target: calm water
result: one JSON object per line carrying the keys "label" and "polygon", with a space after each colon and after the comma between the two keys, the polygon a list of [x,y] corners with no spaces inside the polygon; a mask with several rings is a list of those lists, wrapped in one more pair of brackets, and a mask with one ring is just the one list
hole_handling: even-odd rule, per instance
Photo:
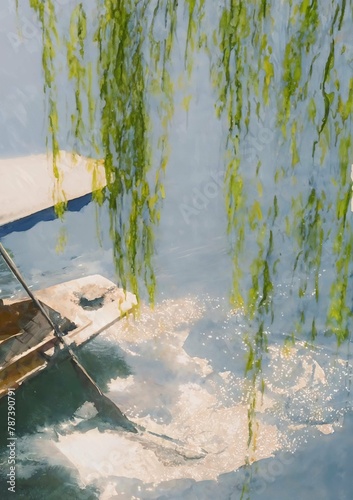
{"label": "calm water", "polygon": [[[81,360],[100,385],[114,396],[114,384],[136,372],[140,386],[133,395],[141,416],[148,413],[154,421],[169,422],[172,405],[182,383],[205,384],[219,406],[229,407],[241,401],[251,407],[263,382],[275,405],[260,418],[281,432],[280,449],[273,456],[236,471],[220,470],[218,480],[175,479],[158,484],[103,469],[96,480],[89,480],[90,457],[105,466],[108,439],[117,446],[116,437],[94,420],[93,431],[75,429],[66,442],[83,451],[77,457],[68,446],[54,444],[88,398],[68,363],[62,363],[36,378],[17,393],[17,498],[42,499],[76,498],[207,499],[298,499],[352,499],[353,430],[351,385],[351,279],[352,219],[346,203],[350,195],[351,121],[350,111],[352,50],[347,37],[352,16],[350,1],[343,14],[333,1],[322,4],[317,20],[298,15],[284,3],[279,14],[268,1],[274,21],[258,12],[250,25],[228,23],[217,32],[223,44],[223,63],[217,56],[216,48],[194,54],[194,71],[186,78],[184,52],[188,17],[181,14],[167,68],[173,82],[174,112],[167,127],[170,153],[163,181],[165,196],[160,205],[160,224],[150,224],[156,241],[152,258],[143,247],[135,262],[150,262],[156,277],[155,311],[142,314],[141,337],[153,329],[161,332],[157,349],[161,360],[154,362],[153,348],[135,346],[138,358],[125,350],[117,332],[114,338],[98,337],[81,351]],[[99,208],[91,202],[79,212],[67,212],[63,220],[40,222],[27,231],[10,233],[1,240],[34,290],[96,272],[116,281],[116,261],[110,232],[112,225],[112,196]],[[3,63],[0,72],[0,157],[44,152],[46,132],[41,73],[41,26],[29,7],[21,8],[19,22],[24,25],[22,38],[17,35],[16,14],[10,2],[0,8],[0,52]],[[204,359],[212,369],[213,387],[189,372],[179,373],[168,365],[168,335],[186,330],[184,348],[188,356]],[[165,132],[159,120],[167,93],[148,96],[149,116],[154,126],[151,141],[154,162],[145,178],[154,179],[160,151],[157,137]],[[62,120],[58,133],[61,148],[75,147],[75,140],[66,131],[71,101],[62,94],[57,98]],[[216,27],[225,5],[207,2],[203,31],[210,34]],[[0,287],[2,296],[16,296],[24,293],[2,265]],[[68,1],[57,1],[62,31],[70,15]],[[154,29],[155,39],[165,40],[167,29],[159,18]],[[292,390],[309,364],[313,368],[300,391]],[[293,361],[279,355],[280,348],[294,346],[297,351]],[[68,94],[77,84],[59,75],[58,86],[64,85]],[[94,2],[84,2],[94,32]],[[5,436],[2,432],[0,455],[6,461]],[[148,304],[148,291],[141,285],[141,303]],[[315,426],[328,425],[334,433],[325,435]],[[249,411],[249,427],[255,428],[257,416]],[[291,69],[292,75],[280,77],[282,65]],[[235,56],[227,62],[227,39]],[[250,387],[244,392],[240,383],[245,374]],[[0,419],[4,424],[7,410],[1,402]],[[221,375],[227,373],[233,382],[222,385]],[[143,202],[139,216],[145,218],[148,203]],[[303,69],[299,78],[295,73],[297,59]],[[133,211],[124,205],[125,223]],[[12,498],[1,485],[1,498]],[[126,254],[122,271],[132,263]],[[119,151],[127,165],[133,159]],[[330,115],[326,116],[327,98],[331,104]],[[265,70],[260,70],[253,62],[259,60]],[[124,410],[133,404],[125,397]],[[267,36],[258,42],[256,32]],[[238,15],[245,15],[240,1]],[[255,76],[262,82],[256,90]],[[236,95],[242,107],[231,100]],[[336,48],[332,60],[332,39]],[[221,109],[216,117],[215,104]],[[289,47],[299,47],[296,54]]]}

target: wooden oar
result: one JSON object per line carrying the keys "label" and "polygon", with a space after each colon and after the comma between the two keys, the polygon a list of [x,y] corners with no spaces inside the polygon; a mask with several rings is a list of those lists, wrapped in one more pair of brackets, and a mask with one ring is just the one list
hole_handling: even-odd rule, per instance
{"label": "wooden oar", "polygon": [[72,349],[66,342],[62,333],[59,329],[53,322],[43,306],[31,291],[25,281],[17,267],[1,243],[0,244],[0,252],[7,265],[26,291],[29,296],[46,319],[53,330],[55,335],[59,340],[67,349],[76,372],[82,381],[87,385],[93,402],[97,410],[103,417],[107,417],[118,425],[123,427],[127,430],[133,432],[138,432],[134,425],[121,411],[115,403],[106,396],[80,363]]}

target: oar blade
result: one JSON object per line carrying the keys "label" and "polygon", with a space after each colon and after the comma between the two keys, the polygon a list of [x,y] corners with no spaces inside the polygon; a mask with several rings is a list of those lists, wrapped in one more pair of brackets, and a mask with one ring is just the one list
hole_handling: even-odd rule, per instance
{"label": "oar blade", "polygon": [[132,422],[126,417],[115,403],[102,393],[102,392],[80,363],[74,354],[70,359],[78,376],[87,389],[88,389],[90,398],[102,419],[114,425],[121,427],[130,432],[136,433],[138,432]]}

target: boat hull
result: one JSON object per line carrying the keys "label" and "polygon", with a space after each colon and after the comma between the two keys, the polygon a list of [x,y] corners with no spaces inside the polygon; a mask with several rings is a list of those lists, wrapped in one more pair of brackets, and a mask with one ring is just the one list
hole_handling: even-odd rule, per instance
{"label": "boat hull", "polygon": [[[93,275],[56,285],[40,291],[36,292],[36,296],[40,301],[55,324],[59,326],[64,335],[66,344],[76,347],[81,345],[111,326],[136,306],[137,302],[134,295],[119,288],[111,281],[99,275]],[[44,317],[31,301],[27,299],[18,301],[4,299],[0,309],[0,398],[6,395],[9,389],[16,389],[23,383],[47,367],[48,365],[64,347],[59,341],[54,332]]]}

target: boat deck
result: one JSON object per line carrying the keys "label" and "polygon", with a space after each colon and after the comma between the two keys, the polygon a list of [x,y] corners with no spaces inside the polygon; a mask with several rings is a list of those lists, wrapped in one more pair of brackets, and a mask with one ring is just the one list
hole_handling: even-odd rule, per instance
{"label": "boat deck", "polygon": [[[7,305],[0,305],[0,323],[1,327],[0,340],[0,367],[6,367],[16,357],[24,353],[31,348],[36,347],[52,333],[52,329],[39,309],[30,299],[24,301]],[[66,318],[63,318],[58,312],[47,306],[42,305],[54,323],[57,324],[61,332],[65,334],[77,328],[77,325]]]}
{"label": "boat deck", "polygon": [[[95,275],[56,285],[35,293],[38,298],[54,323],[64,335],[66,343],[76,346],[81,345],[111,326],[136,305],[136,299],[134,295],[119,288],[107,279],[99,275]],[[4,396],[9,388],[16,388],[24,381],[46,367],[48,363],[62,347],[48,322],[34,303],[28,299],[19,301],[5,300],[0,305],[0,397]]]}

